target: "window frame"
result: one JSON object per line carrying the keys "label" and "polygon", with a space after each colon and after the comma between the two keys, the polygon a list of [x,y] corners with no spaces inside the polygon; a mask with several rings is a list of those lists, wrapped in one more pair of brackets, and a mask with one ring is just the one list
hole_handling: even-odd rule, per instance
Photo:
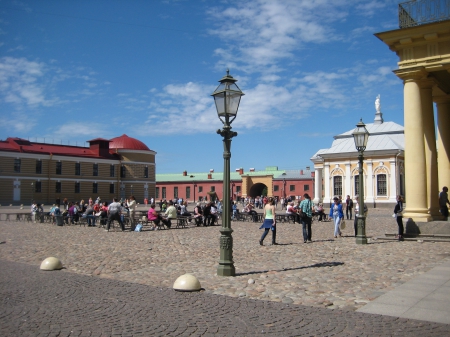
{"label": "window frame", "polygon": [[42,160],[36,160],[36,174],[42,174]]}
{"label": "window frame", "polygon": [[98,176],[99,174],[99,167],[98,163],[94,163],[93,166],[93,176]]}
{"label": "window frame", "polygon": [[342,196],[343,188],[343,177],[339,175],[335,175],[337,176],[333,176],[333,190],[334,196]]}
{"label": "window frame", "polygon": [[57,161],[56,163],[55,170],[55,174],[58,175],[62,175],[62,163],[61,161]]}
{"label": "window frame", "polygon": [[[377,174],[376,183],[377,181],[377,196],[387,196],[388,194],[387,175],[387,174],[382,173],[384,174]],[[384,178],[384,180],[379,179],[381,178]]]}
{"label": "window frame", "polygon": [[14,161],[14,166],[13,168],[15,173],[21,173],[21,159],[19,158],[15,158]]}
{"label": "window frame", "polygon": [[77,162],[75,164],[75,175],[80,176],[81,176],[81,163]]}

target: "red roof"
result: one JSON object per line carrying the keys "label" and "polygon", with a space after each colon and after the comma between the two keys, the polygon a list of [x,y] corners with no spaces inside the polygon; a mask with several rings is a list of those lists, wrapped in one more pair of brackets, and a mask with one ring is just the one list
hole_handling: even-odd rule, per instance
{"label": "red roof", "polygon": [[109,146],[110,149],[121,149],[140,150],[151,151],[144,143],[134,138],[130,137],[129,137],[125,134],[122,135],[122,136],[111,139]]}
{"label": "red roof", "polygon": [[109,153],[108,150],[106,152],[102,152],[97,149],[75,146],[30,142],[29,140],[18,138],[13,138],[11,137],[6,139],[6,141],[0,141],[0,150],[5,151],[40,154],[47,154],[67,156],[88,157],[92,158],[115,159],[119,158],[114,154]]}

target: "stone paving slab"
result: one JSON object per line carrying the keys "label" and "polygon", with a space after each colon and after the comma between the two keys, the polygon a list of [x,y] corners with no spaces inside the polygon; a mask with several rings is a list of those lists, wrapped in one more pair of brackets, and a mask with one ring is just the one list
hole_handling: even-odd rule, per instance
{"label": "stone paving slab", "polygon": [[216,277],[219,254],[219,227],[196,227],[156,231],[132,232],[106,232],[98,228],[73,226],[59,227],[49,224],[8,221],[0,221],[0,241],[6,242],[0,246],[0,259],[37,265],[48,256],[59,257],[69,272],[162,287],[171,287],[178,276],[188,272],[197,276],[206,292],[234,297],[242,297],[321,307],[355,310],[387,292],[438,265],[450,254],[450,244],[439,242],[403,242],[375,240],[386,232],[393,232],[397,225],[388,210],[375,209],[370,211],[367,223],[367,234],[372,238],[369,245],[356,245],[351,224],[347,226],[343,238],[333,239],[333,224],[329,222],[314,222],[313,227],[313,243],[304,244],[299,224],[278,224],[277,237],[278,246],[270,246],[270,233],[263,248],[258,243],[262,231],[259,223],[233,222],[234,259],[237,277]]}
{"label": "stone paving slab", "polygon": [[204,291],[192,293],[180,292],[164,287],[157,287],[72,273],[68,270],[54,271],[40,271],[39,266],[0,260],[0,336],[197,336],[370,336],[446,336],[450,334],[450,325],[442,324],[341,310],[332,310],[314,307],[216,295]]}

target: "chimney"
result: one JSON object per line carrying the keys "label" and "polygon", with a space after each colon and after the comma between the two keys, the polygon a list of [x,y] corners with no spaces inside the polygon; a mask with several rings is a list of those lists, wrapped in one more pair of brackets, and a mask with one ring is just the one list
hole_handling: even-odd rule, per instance
{"label": "chimney", "polygon": [[208,179],[212,179],[212,174],[210,172],[208,175]]}
{"label": "chimney", "polygon": [[310,166],[306,166],[306,170],[309,171],[310,171]]}
{"label": "chimney", "polygon": [[249,168],[250,172],[255,172],[255,168],[250,168],[250,170]]}
{"label": "chimney", "polygon": [[209,172],[212,173],[214,172],[214,169],[210,169]]}
{"label": "chimney", "polygon": [[300,171],[300,175],[303,175],[304,173],[303,169],[301,170]]}
{"label": "chimney", "polygon": [[187,171],[183,171],[183,176],[187,176]]}
{"label": "chimney", "polygon": [[236,167],[235,172],[240,172],[240,170],[241,169],[237,168]]}
{"label": "chimney", "polygon": [[239,174],[242,175],[244,174],[244,169],[242,168],[239,169]]}
{"label": "chimney", "polygon": [[315,172],[311,172],[311,177],[314,178],[315,176]]}

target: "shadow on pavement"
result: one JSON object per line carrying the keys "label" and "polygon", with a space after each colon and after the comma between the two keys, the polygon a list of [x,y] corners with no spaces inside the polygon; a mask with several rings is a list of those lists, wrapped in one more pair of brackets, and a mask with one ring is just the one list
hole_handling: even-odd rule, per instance
{"label": "shadow on pavement", "polygon": [[317,263],[312,265],[293,268],[285,268],[277,270],[273,270],[255,271],[240,273],[236,273],[236,276],[250,275],[255,274],[262,274],[267,273],[273,271],[278,272],[294,270],[299,270],[309,268],[333,267],[337,266],[344,265],[344,262],[324,262],[320,263]]}

